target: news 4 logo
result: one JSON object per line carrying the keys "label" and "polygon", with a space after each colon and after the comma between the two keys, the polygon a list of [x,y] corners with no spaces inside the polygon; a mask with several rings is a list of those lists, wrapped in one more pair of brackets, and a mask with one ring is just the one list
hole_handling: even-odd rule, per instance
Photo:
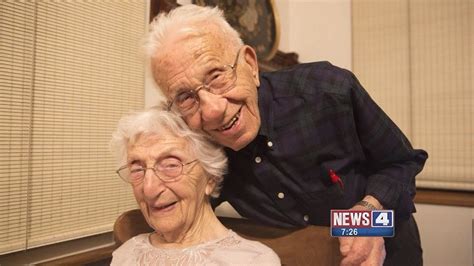
{"label": "news 4 logo", "polygon": [[388,210],[357,211],[349,210],[331,210],[331,236],[335,237],[346,236],[367,236],[371,237],[375,236],[386,237],[394,237],[394,210]]}
{"label": "news 4 logo", "polygon": [[393,228],[393,210],[376,210],[372,211],[372,227],[389,227]]}

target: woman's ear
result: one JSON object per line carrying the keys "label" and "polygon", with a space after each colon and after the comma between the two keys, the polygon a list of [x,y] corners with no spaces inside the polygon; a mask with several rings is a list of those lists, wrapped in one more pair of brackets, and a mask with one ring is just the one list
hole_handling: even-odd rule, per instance
{"label": "woman's ear", "polygon": [[208,181],[205,188],[205,192],[206,196],[209,196],[209,198],[214,191],[216,186],[216,181],[215,183],[214,177],[210,176],[212,177],[209,177]]}
{"label": "woman's ear", "polygon": [[250,67],[252,72],[252,77],[257,87],[261,86],[260,85],[259,76],[259,72],[258,61],[257,56],[255,50],[251,47],[247,45],[245,45],[243,49],[244,49],[243,54],[244,52],[244,58],[246,62]]}

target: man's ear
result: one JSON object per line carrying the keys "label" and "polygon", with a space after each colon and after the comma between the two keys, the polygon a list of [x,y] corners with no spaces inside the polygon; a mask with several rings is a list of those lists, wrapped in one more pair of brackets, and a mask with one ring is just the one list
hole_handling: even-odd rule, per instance
{"label": "man's ear", "polygon": [[257,56],[255,50],[251,47],[247,45],[245,45],[243,49],[244,49],[243,54],[244,52],[244,58],[247,64],[250,66],[252,73],[253,80],[254,80],[257,87],[261,86],[260,85],[259,76],[259,72],[258,61]]}

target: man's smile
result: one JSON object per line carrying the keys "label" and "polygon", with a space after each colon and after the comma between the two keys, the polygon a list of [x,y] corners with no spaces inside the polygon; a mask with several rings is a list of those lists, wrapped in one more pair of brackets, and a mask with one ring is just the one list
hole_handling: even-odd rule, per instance
{"label": "man's smile", "polygon": [[238,121],[239,120],[242,108],[242,106],[241,106],[235,115],[231,118],[229,122],[217,129],[215,130],[222,132],[231,129]]}

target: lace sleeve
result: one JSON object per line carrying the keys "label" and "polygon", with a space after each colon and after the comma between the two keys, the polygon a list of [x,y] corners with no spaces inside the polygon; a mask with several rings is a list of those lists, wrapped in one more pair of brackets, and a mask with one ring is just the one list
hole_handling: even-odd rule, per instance
{"label": "lace sleeve", "polygon": [[279,258],[276,253],[269,249],[267,252],[263,253],[254,259],[256,260],[252,262],[254,266],[255,265],[269,265],[267,266],[274,265],[281,265],[281,262]]}
{"label": "lace sleeve", "polygon": [[112,258],[111,265],[115,266],[122,265],[135,265],[135,256],[133,256],[135,247],[136,247],[139,241],[138,238],[142,239],[147,237],[142,235],[141,235],[133,237],[124,243],[112,253]]}

